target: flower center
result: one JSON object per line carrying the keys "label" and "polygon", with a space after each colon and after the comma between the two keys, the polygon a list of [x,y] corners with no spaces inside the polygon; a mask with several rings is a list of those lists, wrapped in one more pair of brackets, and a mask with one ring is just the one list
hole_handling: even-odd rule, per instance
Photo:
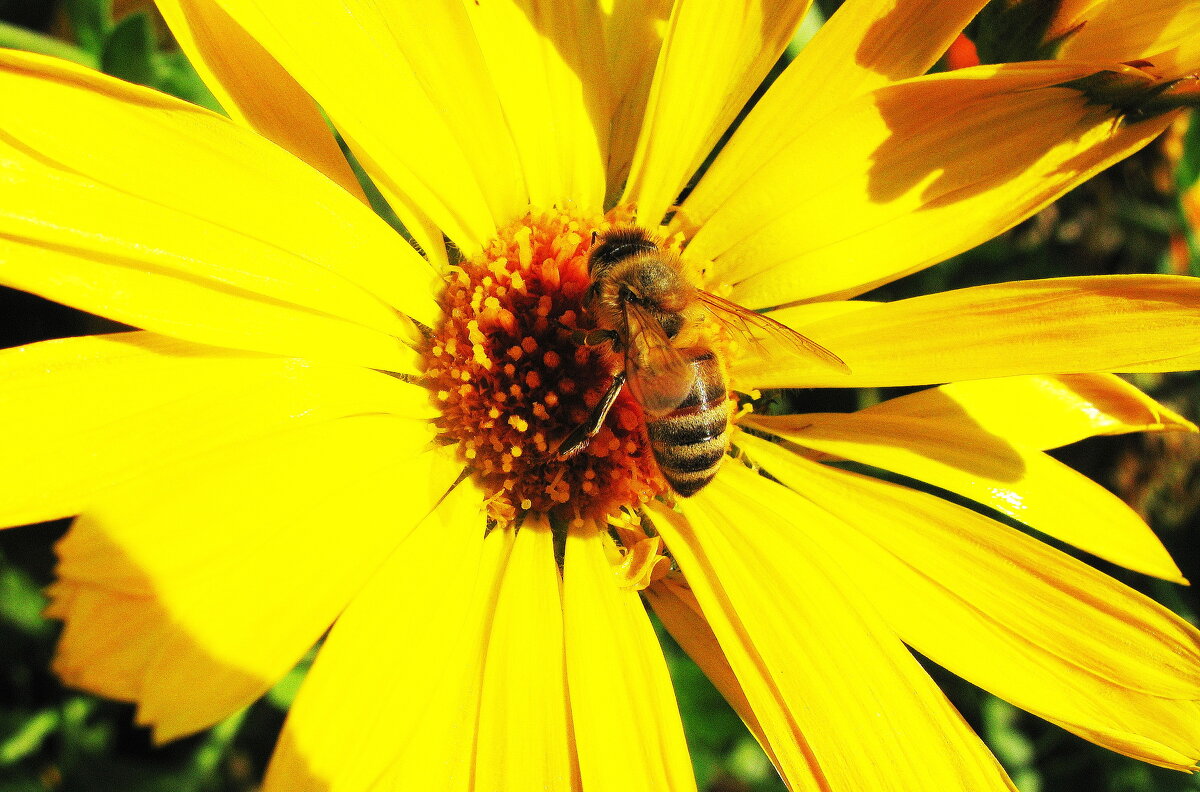
{"label": "flower center", "polygon": [[583,217],[555,210],[531,213],[501,231],[482,252],[453,269],[440,300],[444,316],[424,351],[424,378],[440,411],[438,426],[445,437],[456,442],[461,459],[489,495],[489,517],[499,522],[511,522],[527,511],[556,513],[567,519],[604,519],[625,507],[638,507],[666,489],[647,442],[642,409],[626,390],[618,396],[599,432],[581,453],[564,461],[555,457],[562,440],[587,421],[621,369],[623,360],[607,345],[582,345],[579,331],[595,327],[581,306],[588,285],[587,256],[593,233],[606,225],[602,217]]}

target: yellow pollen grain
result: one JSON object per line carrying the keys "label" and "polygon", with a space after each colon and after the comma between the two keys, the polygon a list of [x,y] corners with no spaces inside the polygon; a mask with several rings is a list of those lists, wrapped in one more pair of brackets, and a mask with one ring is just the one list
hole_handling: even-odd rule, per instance
{"label": "yellow pollen grain", "polygon": [[507,351],[507,355],[514,361],[519,361],[524,354],[524,351],[518,346],[513,346]]}
{"label": "yellow pollen grain", "polygon": [[541,386],[541,378],[537,371],[531,370],[526,374],[525,381],[527,386],[532,389],[535,389]]}
{"label": "yellow pollen grain", "polygon": [[559,396],[553,391],[548,391],[545,395],[544,400],[546,405],[552,408],[557,406],[559,402]]}
{"label": "yellow pollen grain", "polygon": [[493,405],[488,412],[488,416],[493,419],[498,419],[501,415],[501,411]]}
{"label": "yellow pollen grain", "polygon": [[521,447],[515,445],[510,448],[511,457],[516,458],[521,456],[523,452]]}
{"label": "yellow pollen grain", "polygon": [[518,260],[522,269],[527,269],[531,267],[533,259],[531,242],[532,232],[531,228],[522,228],[515,232],[514,239],[518,248]]}
{"label": "yellow pollen grain", "polygon": [[532,501],[527,498],[521,501],[520,506],[521,510],[529,510],[532,506]]}
{"label": "yellow pollen grain", "polygon": [[524,351],[528,354],[532,353],[538,348],[538,344],[536,340],[529,336],[527,336],[522,339],[521,346]]}
{"label": "yellow pollen grain", "polygon": [[529,427],[529,422],[517,415],[510,415],[508,419],[508,423],[519,432],[525,433]]}
{"label": "yellow pollen grain", "polygon": [[557,262],[552,259],[547,259],[543,262],[542,271],[542,280],[550,290],[557,290],[561,284],[561,274]]}
{"label": "yellow pollen grain", "polygon": [[552,350],[546,351],[543,356],[543,364],[549,368],[557,368],[561,361],[558,353]]}

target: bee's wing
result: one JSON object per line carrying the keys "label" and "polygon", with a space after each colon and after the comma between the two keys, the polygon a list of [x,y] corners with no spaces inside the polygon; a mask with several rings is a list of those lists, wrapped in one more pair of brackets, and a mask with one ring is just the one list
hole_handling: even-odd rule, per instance
{"label": "bee's wing", "polygon": [[695,375],[694,368],[671,343],[658,320],[637,303],[626,302],[624,306],[627,334],[625,349],[627,383],[636,399],[650,415],[663,415],[669,413],[685,400],[692,387]]}
{"label": "bee's wing", "polygon": [[761,352],[763,348],[756,331],[760,331],[780,342],[783,348],[797,355],[818,360],[830,367],[850,374],[850,369],[842,359],[832,352],[809,338],[766,315],[757,313],[726,299],[702,290],[697,290],[698,297],[712,315],[729,329],[738,333]]}

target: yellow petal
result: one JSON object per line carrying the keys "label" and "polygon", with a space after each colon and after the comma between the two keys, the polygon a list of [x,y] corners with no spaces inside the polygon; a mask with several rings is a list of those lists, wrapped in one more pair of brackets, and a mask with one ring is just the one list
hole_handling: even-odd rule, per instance
{"label": "yellow petal", "polygon": [[601,10],[604,15],[604,37],[612,104],[612,110],[607,167],[607,184],[610,195],[606,197],[606,205],[614,204],[627,177],[641,127],[657,60],[672,7],[672,0],[601,0]]}
{"label": "yellow petal", "polygon": [[822,515],[780,486],[731,463],[699,494],[681,503],[683,517],[660,508],[655,521],[680,565],[707,619],[777,755],[781,772],[793,789],[1012,790],[1002,770],[889,628],[843,577],[834,562],[799,530],[800,523]]}
{"label": "yellow petal", "polygon": [[785,49],[808,7],[808,0],[749,0],[716,4],[699,0],[676,0],[665,39],[661,49],[623,201],[637,206],[639,222],[656,227],[674,200]]}
{"label": "yellow petal", "polygon": [[847,374],[793,355],[777,354],[733,364],[734,376],[757,387],[837,387],[915,385],[1031,374],[1192,370],[1200,365],[1200,286],[1193,278],[1150,275],[1117,275],[1023,281],[967,288],[863,308],[846,317],[833,317],[801,325],[807,312],[802,308],[781,310],[770,314],[838,354],[852,370]]}
{"label": "yellow petal", "polygon": [[1076,28],[1067,38],[1058,54],[1059,58],[1108,62],[1149,61],[1156,73],[1169,80],[1188,75],[1200,69],[1200,6],[1189,0],[1105,0],[1080,8],[1080,3],[1063,3],[1050,33],[1053,38]]}
{"label": "yellow petal", "polygon": [[468,254],[493,235],[496,227],[525,212],[529,202],[520,163],[492,77],[463,4],[457,2],[379,3],[368,0],[311,0],[300,13],[293,3],[276,0],[218,0],[223,8],[315,98],[350,145],[360,162],[398,212],[423,212]]}
{"label": "yellow petal", "polygon": [[862,411],[872,415],[933,421],[945,427],[956,426],[971,431],[995,435],[1014,445],[1043,450],[1055,448],[1097,435],[1112,435],[1145,431],[1197,431],[1195,424],[1166,407],[1116,375],[1092,373],[1087,374],[1035,375],[957,382],[881,402]]}
{"label": "yellow petal", "polygon": [[971,423],[968,418],[950,421],[889,415],[885,412],[864,411],[852,414],[817,414],[786,416],[749,416],[750,424],[821,452],[887,470],[964,496],[1049,535],[1128,568],[1178,582],[1186,582],[1159,539],[1137,513],[1113,493],[1040,450],[1014,444]]}
{"label": "yellow petal", "polygon": [[405,347],[395,338],[410,331],[397,309],[429,323],[437,313],[428,287],[432,272],[408,245],[362,203],[290,155],[229,120],[178,100],[60,61],[22,53],[0,53],[0,89],[10,112],[0,150],[0,169],[7,186],[0,194],[0,282],[131,324],[204,343],[351,361],[382,368],[402,367]]}
{"label": "yellow petal", "polygon": [[701,224],[687,250],[697,262],[712,261],[710,278],[735,285],[730,298],[748,307],[761,308],[818,297],[856,294],[932,264],[985,241],[1027,217],[1106,166],[1145,145],[1170,124],[1171,117],[1121,125],[1074,90],[1053,86],[1096,70],[1087,64],[1036,63],[966,69],[886,86],[839,107],[838,112],[796,136],[705,218],[692,218],[689,203],[684,206],[685,223]]}
{"label": "yellow petal", "polygon": [[[605,171],[611,108],[604,49],[597,43],[603,40],[602,21],[596,5],[568,0],[523,0],[500,3],[463,0],[504,112],[504,118],[515,142],[528,194],[528,202],[538,207],[571,206],[582,212],[601,212],[605,191]],[[477,124],[497,123],[499,119],[478,118]]]}
{"label": "yellow petal", "polygon": [[469,789],[487,625],[512,542],[511,532],[493,530],[484,541],[485,519],[481,511],[482,493],[466,481],[385,562],[338,619],[320,651],[292,707],[263,785],[267,792],[358,792],[377,787],[418,790]]}
{"label": "yellow petal", "polygon": [[0,525],[14,525],[60,518],[81,512],[104,488],[148,474],[187,457],[307,424],[355,414],[389,413],[421,418],[429,411],[424,391],[378,372],[210,348],[147,333],[136,332],[49,341],[0,352],[0,433],[5,439],[0,465],[6,493],[0,505]]}
{"label": "yellow petal", "polygon": [[598,532],[592,525],[567,535],[564,578],[564,611],[570,704],[583,789],[657,792],[696,789],[694,778],[672,685],[660,647],[636,590],[619,588],[614,568],[605,557]]}
{"label": "yellow petal", "polygon": [[173,37],[230,117],[280,145],[364,201],[362,190],[315,103],[278,63],[212,0],[156,0],[157,9],[170,28]]}
{"label": "yellow petal", "polygon": [[[574,754],[574,742],[568,712],[562,599],[551,531],[544,518],[528,521],[519,529],[498,594],[486,648],[477,730],[474,787],[479,790],[581,790]],[[430,784],[398,788],[430,789]],[[610,691],[610,695],[626,695],[620,688]]]}
{"label": "yellow petal", "polygon": [[666,578],[647,587],[644,592],[647,600],[672,637],[697,664],[711,682],[742,719],[776,766],[780,764],[731,667],[692,593],[681,580]]}
{"label": "yellow petal", "polygon": [[986,0],[849,0],[836,11],[760,99],[684,205],[687,224],[703,226],[724,201],[814,123],[819,122],[849,100],[894,81],[920,76],[929,70],[971,18],[985,5]]}
{"label": "yellow petal", "polygon": [[[54,613],[68,622],[55,665],[66,682],[101,694],[135,700],[139,722],[152,725],[157,739],[168,739],[207,727],[260,695],[311,647],[388,553],[422,520],[458,473],[458,466],[440,452],[420,452],[429,441],[424,422],[385,416],[361,416],[313,425],[184,458],[99,494],[60,544]],[[95,649],[97,626],[73,605],[95,603],[129,617],[118,638],[127,651],[110,659]]]}
{"label": "yellow petal", "polygon": [[754,440],[754,453],[771,473],[841,522],[835,527],[816,522],[801,529],[835,557],[908,644],[956,674],[1093,741],[1144,760],[1184,769],[1200,755],[1199,685],[1196,672],[1200,634],[1158,604],[1052,548],[990,520],[929,495],[802,460],[772,444]]}

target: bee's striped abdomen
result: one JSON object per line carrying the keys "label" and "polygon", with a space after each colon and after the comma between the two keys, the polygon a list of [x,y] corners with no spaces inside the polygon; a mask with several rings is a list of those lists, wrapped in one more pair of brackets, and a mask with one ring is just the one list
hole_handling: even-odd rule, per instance
{"label": "bee's striped abdomen", "polygon": [[715,477],[728,446],[731,409],[720,360],[710,349],[690,349],[689,362],[695,370],[695,377],[690,391],[680,406],[665,416],[647,421],[647,429],[654,457],[662,474],[674,491],[685,497],[695,494]]}

